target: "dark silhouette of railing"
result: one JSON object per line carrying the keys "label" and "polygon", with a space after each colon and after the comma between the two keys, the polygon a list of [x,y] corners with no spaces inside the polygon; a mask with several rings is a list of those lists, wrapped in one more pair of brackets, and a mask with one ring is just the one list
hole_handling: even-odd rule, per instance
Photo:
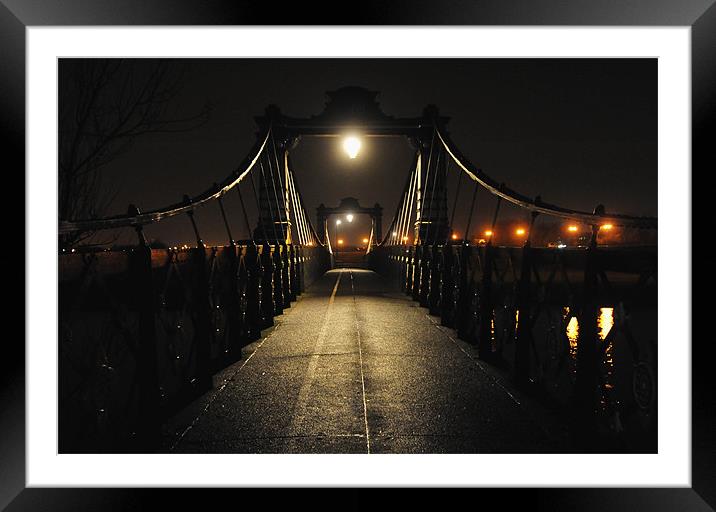
{"label": "dark silhouette of railing", "polygon": [[[309,285],[332,265],[330,251],[322,245],[305,212],[286,155],[282,167],[270,128],[235,172],[200,195],[144,214],[131,205],[127,214],[107,218],[60,222],[59,234],[130,227],[137,231],[138,245],[129,249],[88,251],[65,248],[59,256],[60,452],[153,451],[161,440],[161,429],[167,417],[212,387],[212,375],[242,357],[242,347],[260,338],[262,333]],[[183,213],[189,217],[197,245],[190,248],[151,249],[144,238],[143,226]],[[206,247],[193,215],[196,208],[216,202],[228,237],[226,246]],[[235,242],[222,199],[231,189],[237,189],[245,224],[253,239]],[[250,191],[258,211],[257,228],[252,230],[240,184],[250,182]],[[267,191],[276,199],[286,198],[282,210],[276,207]]]}
{"label": "dark silhouette of railing", "polygon": [[60,422],[60,451],[134,451],[156,447],[162,422],[179,408],[211,388],[213,373],[241,358],[241,347],[260,338],[262,330],[274,324],[274,316],[281,314],[329,265],[324,248],[282,244],[274,245],[235,244],[222,247],[196,248],[181,250],[138,247],[127,251],[65,254],[60,257],[60,375],[59,398]]}
{"label": "dark silhouette of railing", "polygon": [[[402,290],[440,319],[440,325],[454,328],[460,338],[475,345],[480,359],[507,369],[518,386],[555,404],[571,405],[576,427],[572,430],[581,449],[596,448],[594,432],[604,425],[613,432],[623,430],[625,422],[639,423],[636,428],[655,433],[656,403],[656,306],[657,258],[656,247],[604,247],[597,245],[599,230],[616,226],[656,230],[657,219],[607,213],[599,205],[593,213],[568,209],[526,197],[499,183],[466,161],[436,121],[430,143],[420,150],[408,176],[397,211],[383,241],[368,252],[372,269],[391,277]],[[592,236],[583,247],[532,247],[535,220],[541,215],[589,224]],[[531,220],[521,247],[505,247],[493,245],[493,234],[503,201],[529,212]],[[497,198],[489,235],[476,244],[469,235],[478,188],[486,190]],[[452,235],[461,183],[474,183],[464,237]],[[432,198],[447,194],[443,183],[451,164],[458,172],[455,196],[449,220],[446,206],[433,207]],[[646,315],[654,333],[645,334],[641,324],[639,334],[632,328],[633,318]]]}

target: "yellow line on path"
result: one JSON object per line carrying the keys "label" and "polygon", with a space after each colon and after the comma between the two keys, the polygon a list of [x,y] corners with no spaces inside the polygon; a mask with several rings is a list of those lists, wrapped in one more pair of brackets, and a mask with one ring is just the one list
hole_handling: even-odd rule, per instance
{"label": "yellow line on path", "polygon": [[353,298],[354,311],[356,331],[359,355],[360,371],[362,390],[362,394],[364,419],[367,453],[370,454],[370,438],[367,414],[367,403],[365,387],[365,382],[363,365],[362,352],[360,329],[358,317],[357,305],[352,271],[350,271],[351,287]]}
{"label": "yellow line on path", "polygon": [[319,358],[327,336],[330,316],[334,302],[339,286],[343,270],[340,270],[331,294],[328,301],[328,304],[316,342],[314,352],[310,357],[308,367],[297,398],[292,414],[291,428],[293,431],[305,417],[306,407],[306,402],[313,385],[315,373]]}

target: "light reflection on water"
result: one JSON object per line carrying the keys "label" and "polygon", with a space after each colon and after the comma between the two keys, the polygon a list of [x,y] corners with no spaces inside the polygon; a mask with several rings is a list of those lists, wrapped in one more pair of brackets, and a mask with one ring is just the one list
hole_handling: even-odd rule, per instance
{"label": "light reflection on water", "polygon": [[[600,402],[602,408],[606,408],[611,400],[615,406],[619,403],[616,398],[612,398],[609,394],[614,385],[614,372],[613,349],[613,343],[610,338],[604,350],[604,365],[605,371],[603,391]],[[598,320],[599,336],[600,340],[605,340],[614,324],[614,308],[601,308]]]}
{"label": "light reflection on water", "polygon": [[602,340],[606,339],[607,336],[614,324],[614,308],[600,308],[600,313],[598,319],[599,334],[599,338]]}
{"label": "light reflection on water", "polygon": [[[614,308],[600,308],[597,320],[598,336],[600,340],[605,340],[614,324]],[[566,334],[570,347],[569,353],[572,358],[576,358],[576,354],[579,336],[579,324],[577,316],[572,316],[566,326]],[[569,316],[570,311],[569,307],[563,307],[563,320],[566,320]],[[609,348],[608,362],[611,363],[611,341],[608,346]]]}
{"label": "light reflection on water", "polygon": [[[606,409],[610,403],[617,405],[616,399],[609,395],[614,385],[614,373],[613,344],[611,338],[603,349],[603,363],[604,377],[600,401],[600,405],[602,409]],[[566,326],[566,335],[569,342],[569,355],[572,362],[572,376],[576,375],[576,364],[577,350],[579,338],[579,323],[576,316],[572,316]],[[598,337],[600,341],[606,340],[608,335],[614,324],[614,308],[608,307],[599,308],[599,314],[597,318]],[[563,310],[563,318],[566,319],[569,315],[569,308],[565,307]]]}
{"label": "light reflection on water", "polygon": [[[569,345],[568,351],[571,362],[571,371],[573,378],[576,373],[576,363],[580,329],[579,321],[576,315],[570,315],[570,307],[562,307],[562,323],[566,322],[565,332]],[[599,314],[597,319],[598,337],[601,341],[606,339],[614,324],[614,308],[608,307],[599,308]],[[605,383],[604,388],[608,390],[612,389],[613,385],[612,379],[614,366],[613,357],[613,345],[611,339],[604,348]],[[519,321],[519,311],[515,310],[515,329]]]}
{"label": "light reflection on water", "polygon": [[[579,332],[579,326],[578,321],[576,316],[572,316],[569,321],[566,328],[566,335],[568,339],[569,343],[569,355],[572,360],[576,360],[576,354]],[[569,307],[563,307],[563,318],[567,318],[570,310]]]}
{"label": "light reflection on water", "polygon": [[[614,307],[603,307],[598,310],[596,326],[596,332],[598,340],[598,356],[601,360],[600,368],[599,407],[603,413],[612,418],[617,414],[620,402],[617,396],[613,391],[615,383],[614,340],[609,334],[615,325]],[[580,338],[580,327],[584,330],[585,326],[581,326],[575,312],[571,311],[569,307],[561,307],[561,317],[557,317],[557,324],[553,326],[558,332],[562,329],[568,343],[566,347],[560,343],[558,335],[555,350],[567,359],[566,369],[560,362],[558,366],[564,368],[574,384],[577,372],[577,355]],[[519,310],[514,311],[514,333],[519,325]],[[491,329],[494,335],[494,319],[491,323]],[[566,349],[568,353],[562,351]],[[557,358],[561,359],[556,353]],[[561,338],[563,344],[564,338]]]}

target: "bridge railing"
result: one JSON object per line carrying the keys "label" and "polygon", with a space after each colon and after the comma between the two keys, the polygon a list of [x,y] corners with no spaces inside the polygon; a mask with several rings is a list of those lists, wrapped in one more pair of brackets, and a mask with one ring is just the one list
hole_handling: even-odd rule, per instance
{"label": "bridge railing", "polygon": [[62,254],[59,258],[59,365],[60,452],[138,451],[155,449],[161,437],[161,426],[167,417],[211,387],[213,373],[241,358],[241,347],[260,338],[262,330],[272,325],[274,317],[290,306],[309,284],[328,268],[326,253],[321,247],[246,244],[232,246],[158,250],[140,246],[131,250]]}
{"label": "bridge railing", "polygon": [[[656,236],[657,218],[609,213],[600,205],[591,212],[570,209],[525,196],[492,179],[461,154],[437,120],[423,135],[386,238],[369,254],[372,268],[391,277],[406,293],[440,319],[442,326],[454,328],[460,338],[475,345],[479,359],[501,366],[511,374],[517,386],[546,398],[552,403],[572,406],[581,427],[575,432],[586,433],[606,424],[613,433],[635,424],[655,435],[656,403],[656,296],[657,264],[656,247],[602,246],[598,240],[617,241],[617,236],[654,243]],[[493,221],[485,226],[480,237],[473,238],[476,199],[479,191],[486,192],[494,209],[480,215]],[[505,229],[509,224],[498,225],[501,209],[512,208],[510,219],[523,218],[518,228]],[[454,198],[448,211],[448,180],[450,167],[456,171]],[[461,189],[467,182],[472,188],[462,202],[458,230],[455,223]],[[554,249],[535,245],[564,237],[566,232],[574,233],[572,243],[552,242]],[[513,247],[497,246],[494,233],[500,234],[502,242],[519,242]],[[538,216],[552,219],[538,227],[535,221]]]}
{"label": "bridge railing", "polygon": [[614,430],[652,431],[656,416],[656,339],[657,261],[656,248],[628,248],[568,249],[499,247],[442,244],[438,245],[379,247],[370,254],[371,268],[391,278],[394,283],[437,318],[442,326],[453,328],[459,338],[475,346],[480,359],[505,369],[522,389],[539,394],[551,404],[584,409],[582,433],[601,427]]}
{"label": "bridge railing", "polygon": [[[241,358],[241,347],[260,338],[262,330],[274,324],[274,317],[290,306],[309,284],[331,267],[330,253],[321,243],[303,207],[301,196],[289,164],[287,144],[275,141],[270,125],[238,167],[219,183],[193,197],[185,196],[183,201],[142,213],[131,204],[126,214],[94,219],[62,220],[58,223],[62,250],[59,256],[60,452],[90,451],[95,452],[153,450],[161,438],[163,419],[212,386],[212,374]],[[196,238],[195,248],[151,249],[145,238],[143,227],[185,213]],[[79,234],[133,227],[138,237],[137,246],[126,250],[89,250],[75,246]],[[197,208],[216,203],[227,235],[227,245],[207,247],[202,238],[194,214]],[[223,200],[235,188],[248,240],[244,243],[235,242]],[[252,230],[246,193],[255,206],[256,230]]]}

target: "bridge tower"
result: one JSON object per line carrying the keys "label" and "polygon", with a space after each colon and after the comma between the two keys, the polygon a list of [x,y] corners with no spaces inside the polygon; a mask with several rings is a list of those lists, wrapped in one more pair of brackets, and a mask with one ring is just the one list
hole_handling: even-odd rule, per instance
{"label": "bridge tower", "polygon": [[445,118],[440,118],[437,107],[430,105],[424,109],[420,133],[410,139],[413,145],[419,153],[420,165],[416,192],[417,210],[417,216],[414,227],[414,238],[420,243],[425,244],[442,243],[448,238],[447,193],[447,158],[441,149],[441,145],[434,130],[436,123],[444,124]]}
{"label": "bridge tower", "polygon": [[254,233],[254,240],[291,243],[291,219],[289,214],[290,196],[288,185],[288,176],[289,170],[287,165],[288,151],[296,142],[297,138],[290,135],[280,127],[281,111],[274,105],[269,105],[265,111],[265,116],[255,118],[263,134],[268,127],[272,125],[272,132],[267,142],[268,148],[266,156],[257,163],[260,167],[258,191],[259,205],[259,217]]}
{"label": "bridge tower", "polygon": [[[420,117],[398,118],[384,113],[377,99],[378,92],[359,87],[348,86],[327,93],[328,100],[322,113],[305,118],[297,118],[284,115],[275,104],[267,107],[264,115],[255,118],[263,134],[270,125],[272,132],[270,154],[273,162],[263,162],[264,172],[261,176],[259,187],[260,219],[255,231],[255,239],[286,240],[291,222],[289,215],[290,196],[286,187],[287,168],[286,163],[287,154],[303,136],[322,137],[336,137],[353,130],[364,136],[375,137],[406,137],[420,155],[421,166],[415,189],[415,197],[418,215],[414,224],[415,238],[421,244],[443,243],[448,238],[447,197],[446,184],[447,160],[436,132],[436,127],[444,131],[449,118],[441,116],[434,105],[427,106]],[[375,240],[382,240],[381,212],[374,218]],[[319,221],[319,236],[323,236],[323,227]],[[270,171],[274,171],[274,180],[271,179]],[[277,183],[277,190],[273,190],[273,183]]]}

